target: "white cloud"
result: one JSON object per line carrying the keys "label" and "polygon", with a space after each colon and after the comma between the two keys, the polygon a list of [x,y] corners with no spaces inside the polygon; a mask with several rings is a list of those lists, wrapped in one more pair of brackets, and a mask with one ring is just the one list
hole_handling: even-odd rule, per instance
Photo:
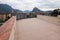
{"label": "white cloud", "polygon": [[45,10],[50,9],[60,8],[60,0],[0,0],[0,3],[8,4],[12,6],[14,8],[24,10],[31,10],[35,7],[37,7],[41,9],[45,9],[43,10],[47,9]]}

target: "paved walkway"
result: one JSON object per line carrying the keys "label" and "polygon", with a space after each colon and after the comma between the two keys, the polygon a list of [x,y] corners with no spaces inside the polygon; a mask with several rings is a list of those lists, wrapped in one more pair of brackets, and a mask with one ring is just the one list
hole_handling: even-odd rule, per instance
{"label": "paved walkway", "polygon": [[32,19],[25,19],[17,21],[17,23],[15,35],[15,40],[60,40],[60,27],[54,24],[49,23],[39,19],[35,18],[30,18]]}

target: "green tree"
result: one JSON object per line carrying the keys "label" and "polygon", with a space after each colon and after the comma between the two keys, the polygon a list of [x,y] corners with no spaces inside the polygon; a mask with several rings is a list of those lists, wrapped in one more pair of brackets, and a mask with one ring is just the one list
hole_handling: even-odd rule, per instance
{"label": "green tree", "polygon": [[51,15],[53,16],[57,16],[58,14],[58,9],[55,9],[52,13]]}

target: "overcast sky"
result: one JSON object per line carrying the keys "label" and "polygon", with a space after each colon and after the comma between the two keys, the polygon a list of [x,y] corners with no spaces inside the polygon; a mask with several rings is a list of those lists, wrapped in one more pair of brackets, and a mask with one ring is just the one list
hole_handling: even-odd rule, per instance
{"label": "overcast sky", "polygon": [[31,10],[35,7],[37,7],[42,10],[48,10],[58,8],[60,8],[60,0],[0,0],[0,4],[3,3],[4,4],[8,4],[14,8],[14,9],[27,10]]}

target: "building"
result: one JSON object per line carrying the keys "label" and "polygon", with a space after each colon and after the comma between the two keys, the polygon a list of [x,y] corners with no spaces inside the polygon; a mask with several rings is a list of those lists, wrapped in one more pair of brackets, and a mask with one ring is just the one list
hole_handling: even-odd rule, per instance
{"label": "building", "polygon": [[16,13],[16,18],[17,20],[22,19],[28,18],[27,17],[26,13],[20,12],[21,13]]}

